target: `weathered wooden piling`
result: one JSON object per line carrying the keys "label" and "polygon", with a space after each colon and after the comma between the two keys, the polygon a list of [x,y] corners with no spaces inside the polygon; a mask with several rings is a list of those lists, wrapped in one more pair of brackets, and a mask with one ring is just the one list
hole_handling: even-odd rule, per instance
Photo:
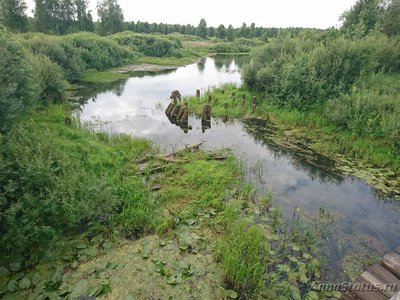
{"label": "weathered wooden piling", "polygon": [[252,106],[252,112],[253,114],[255,109],[256,103],[256,96],[253,96],[252,99],[251,108]]}
{"label": "weathered wooden piling", "polygon": [[179,121],[182,117],[186,109],[187,109],[185,105],[181,105],[178,113],[176,117]]}
{"label": "weathered wooden piling", "polygon": [[202,119],[201,123],[202,129],[203,134],[206,130],[211,128],[211,120],[208,120]]}
{"label": "weathered wooden piling", "polygon": [[203,120],[207,120],[211,119],[211,112],[212,108],[210,104],[205,104],[207,105],[204,105],[203,109],[202,118]]}
{"label": "weathered wooden piling", "polygon": [[196,97],[199,98],[200,98],[201,94],[200,95],[200,91],[198,88],[196,91]]}
{"label": "weathered wooden piling", "polygon": [[170,115],[172,111],[175,106],[175,104],[173,103],[169,103],[168,107],[166,108],[165,112],[167,116],[171,116]]}
{"label": "weathered wooden piling", "polygon": [[175,105],[171,112],[170,116],[175,117],[176,117],[179,112],[181,105]]}
{"label": "weathered wooden piling", "polygon": [[179,120],[179,122],[186,122],[187,124],[188,120],[188,110],[186,106],[181,117]]}

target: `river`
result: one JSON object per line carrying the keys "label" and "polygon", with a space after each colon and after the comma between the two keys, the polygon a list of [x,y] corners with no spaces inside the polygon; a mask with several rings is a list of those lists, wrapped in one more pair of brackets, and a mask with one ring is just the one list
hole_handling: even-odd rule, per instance
{"label": "river", "polygon": [[280,206],[284,217],[290,222],[296,209],[300,208],[305,218],[326,231],[326,239],[321,243],[322,251],[327,258],[324,277],[328,280],[337,280],[342,278],[343,266],[354,264],[356,260],[364,260],[383,255],[400,244],[400,204],[381,195],[370,186],[355,178],[335,173],[329,168],[329,159],[318,157],[312,162],[296,151],[284,148],[267,139],[258,129],[254,130],[257,121],[246,121],[232,120],[225,122],[220,119],[212,119],[211,128],[204,130],[200,119],[193,115],[189,116],[189,123],[193,129],[186,133],[179,127],[170,123],[164,112],[171,91],[178,90],[184,95],[194,95],[197,88],[203,91],[225,83],[241,84],[240,69],[247,58],[219,56],[200,59],[198,63],[159,73],[139,73],[125,81],[110,85],[97,86],[81,91],[86,100],[80,111],[82,121],[90,122],[100,130],[112,133],[127,133],[152,140],[167,152],[172,150],[202,142],[206,149],[226,147],[232,148],[236,156],[243,160],[247,179],[254,185],[259,195],[269,191],[273,193],[273,205]]}

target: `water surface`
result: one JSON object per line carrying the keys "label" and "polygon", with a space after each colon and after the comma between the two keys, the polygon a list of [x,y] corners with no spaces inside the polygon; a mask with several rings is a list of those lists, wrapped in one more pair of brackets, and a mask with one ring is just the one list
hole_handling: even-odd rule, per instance
{"label": "water surface", "polygon": [[205,148],[211,149],[225,147],[231,147],[237,156],[245,161],[246,176],[254,185],[259,195],[269,191],[273,192],[273,204],[281,206],[284,217],[290,220],[296,208],[301,208],[304,214],[314,218],[321,214],[328,215],[328,221],[317,223],[328,232],[323,245],[328,261],[325,278],[334,280],[342,270],[343,258],[356,254],[360,257],[370,254],[382,256],[387,252],[400,244],[400,211],[399,204],[378,194],[373,188],[357,179],[333,173],[329,167],[329,159],[315,155],[311,161],[296,151],[277,145],[265,138],[265,131],[250,129],[261,124],[248,124],[235,120],[224,122],[219,119],[212,119],[211,128],[204,130],[201,120],[193,116],[189,116],[189,123],[193,129],[186,133],[178,126],[172,124],[164,114],[171,91],[178,89],[183,95],[194,95],[197,88],[203,92],[211,87],[226,83],[241,84],[240,68],[246,58],[213,57],[205,58],[194,64],[171,71],[148,75],[142,74],[115,85],[100,87],[101,93],[97,89],[87,91],[88,102],[82,107],[81,119],[93,122],[102,130],[113,133],[122,132],[149,139],[155,142],[167,151],[203,142]]}

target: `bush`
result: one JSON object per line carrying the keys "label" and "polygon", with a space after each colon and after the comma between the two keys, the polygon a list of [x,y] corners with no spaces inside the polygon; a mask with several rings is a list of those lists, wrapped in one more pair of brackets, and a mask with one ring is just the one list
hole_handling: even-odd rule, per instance
{"label": "bush", "polygon": [[64,78],[63,71],[61,67],[57,64],[52,62],[48,57],[40,55],[41,56],[36,56],[30,55],[30,62],[32,66],[39,84],[39,99],[43,103],[47,104],[52,103],[59,103],[63,101],[67,96],[67,92],[69,84]]}
{"label": "bush", "polygon": [[[138,156],[151,151],[149,143],[124,136],[109,137],[104,134],[93,134],[88,131],[64,125],[65,112],[63,107],[50,105],[45,111],[33,113],[23,120],[6,135],[1,138],[0,163],[0,247],[2,254],[6,252],[15,254],[32,253],[36,250],[45,250],[53,246],[62,234],[76,233],[90,225],[91,229],[100,228],[99,217],[106,218],[111,228],[123,232],[142,232],[153,227],[156,209],[148,196],[149,192],[132,170],[132,165]],[[114,219],[118,220],[118,224],[114,223]]]}
{"label": "bush", "polygon": [[37,87],[34,82],[34,74],[21,45],[13,39],[13,37],[6,31],[0,28],[0,107],[0,132],[4,132],[8,130],[19,116],[30,106],[34,103],[37,93]]}
{"label": "bush", "polygon": [[382,74],[378,74],[369,77],[365,80],[360,80],[355,86],[349,94],[344,94],[339,97],[328,102],[325,109],[325,114],[327,118],[342,128],[349,129],[357,136],[369,136],[376,139],[384,138],[397,152],[399,148],[400,128],[400,80],[399,76],[393,76]]}
{"label": "bush", "polygon": [[251,63],[244,68],[243,78],[248,87],[264,92],[272,96],[273,101],[280,106],[286,106],[306,110],[316,105],[325,103],[329,99],[338,97],[342,94],[348,94],[355,83],[363,76],[367,76],[379,71],[392,72],[397,70],[400,59],[399,44],[380,35],[376,35],[362,40],[353,41],[342,38],[335,38],[331,40],[320,41],[302,37],[297,39],[283,39],[267,45],[253,52]]}
{"label": "bush", "polygon": [[148,56],[162,57],[165,56],[173,56],[174,52],[178,49],[182,48],[181,41],[177,38],[173,36],[166,37],[162,35],[139,34],[126,31],[127,32],[118,33],[110,37],[112,40],[116,41],[119,45],[126,46],[132,49],[137,49],[141,53]]}

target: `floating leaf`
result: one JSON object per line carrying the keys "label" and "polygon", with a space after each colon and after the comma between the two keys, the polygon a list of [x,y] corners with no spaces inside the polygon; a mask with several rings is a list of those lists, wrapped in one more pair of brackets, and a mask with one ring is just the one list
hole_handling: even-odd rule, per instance
{"label": "floating leaf", "polygon": [[185,220],[185,223],[189,226],[195,225],[197,222],[197,220],[192,218],[190,219]]}
{"label": "floating leaf", "polygon": [[114,262],[108,262],[106,266],[106,268],[111,270],[116,268],[120,265],[118,263]]}
{"label": "floating leaf", "polygon": [[24,278],[20,280],[19,285],[19,289],[23,290],[24,289],[28,289],[30,287],[31,283],[29,279],[25,277]]}
{"label": "floating leaf", "polygon": [[236,299],[238,296],[236,292],[237,291],[231,290],[225,290],[225,293],[226,297],[233,299]]}
{"label": "floating leaf", "polygon": [[291,250],[298,252],[296,251],[300,251],[300,247],[294,244],[293,244],[291,248],[293,249]]}
{"label": "floating leaf", "polygon": [[21,262],[13,262],[9,264],[9,267],[12,272],[16,272],[20,271],[22,267]]}
{"label": "floating leaf", "polygon": [[18,291],[19,290],[19,286],[17,281],[15,280],[10,280],[7,285],[8,291],[13,293],[14,292]]}

